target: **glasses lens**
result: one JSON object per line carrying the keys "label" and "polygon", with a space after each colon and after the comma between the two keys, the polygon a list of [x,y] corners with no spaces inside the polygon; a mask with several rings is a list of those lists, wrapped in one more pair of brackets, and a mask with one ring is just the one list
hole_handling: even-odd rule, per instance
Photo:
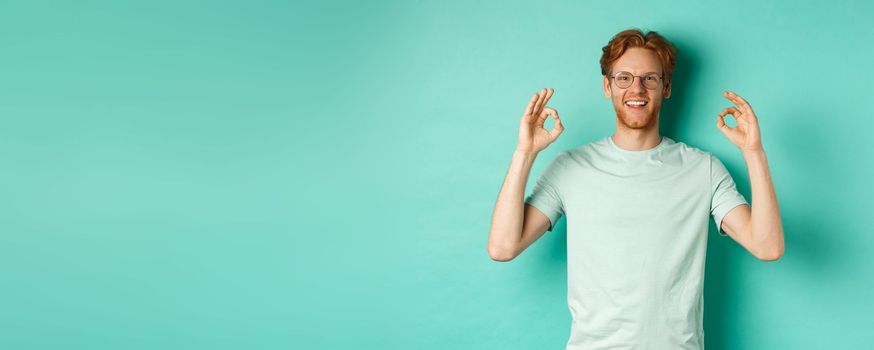
{"label": "glasses lens", "polygon": [[654,89],[658,88],[660,81],[660,77],[656,74],[649,74],[642,77],[643,81],[645,87],[649,89]]}
{"label": "glasses lens", "polygon": [[621,72],[617,74],[616,74],[614,78],[616,85],[620,88],[626,88],[630,86],[634,78],[635,77],[631,74],[627,72]]}

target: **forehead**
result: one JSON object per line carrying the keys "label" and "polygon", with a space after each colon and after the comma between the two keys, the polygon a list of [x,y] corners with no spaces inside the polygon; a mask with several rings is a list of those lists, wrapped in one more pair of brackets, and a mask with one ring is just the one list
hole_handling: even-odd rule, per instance
{"label": "forehead", "polygon": [[613,63],[613,72],[624,71],[630,72],[634,74],[640,74],[650,72],[662,73],[661,63],[658,56],[654,51],[644,48],[635,47],[629,49]]}

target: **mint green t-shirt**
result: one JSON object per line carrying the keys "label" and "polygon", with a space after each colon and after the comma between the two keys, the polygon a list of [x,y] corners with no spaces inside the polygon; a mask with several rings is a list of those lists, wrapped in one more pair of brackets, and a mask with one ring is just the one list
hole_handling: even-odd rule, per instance
{"label": "mint green t-shirt", "polygon": [[572,318],[571,333],[566,349],[703,349],[703,286],[709,217],[713,217],[720,235],[725,235],[720,226],[723,217],[732,209],[748,201],[737,191],[734,181],[721,161],[711,154],[664,136],[656,147],[641,151],[631,151],[620,148],[608,137],[561,152],[538,178],[532,192],[524,201],[546,214],[550,221],[550,232],[561,215],[567,216],[568,304]]}

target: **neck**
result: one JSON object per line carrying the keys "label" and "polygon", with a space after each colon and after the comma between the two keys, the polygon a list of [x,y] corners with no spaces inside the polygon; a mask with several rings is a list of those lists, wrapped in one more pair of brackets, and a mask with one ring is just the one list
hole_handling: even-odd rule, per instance
{"label": "neck", "polygon": [[617,130],[612,136],[612,140],[614,144],[623,149],[631,151],[641,151],[651,149],[657,146],[661,141],[661,135],[659,134],[657,124],[654,128],[642,129],[636,129],[624,128],[617,125]]}

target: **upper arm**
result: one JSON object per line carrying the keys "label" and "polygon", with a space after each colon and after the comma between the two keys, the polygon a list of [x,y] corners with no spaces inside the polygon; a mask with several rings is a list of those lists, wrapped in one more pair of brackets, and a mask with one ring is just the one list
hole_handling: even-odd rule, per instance
{"label": "upper arm", "polygon": [[751,207],[747,204],[743,204],[735,207],[728,212],[724,217],[721,224],[722,229],[733,239],[746,249],[755,255],[751,249],[753,246],[751,238],[750,221],[751,223]]}
{"label": "upper arm", "polygon": [[545,214],[535,207],[529,204],[525,204],[523,225],[522,230],[522,235],[514,256],[517,256],[535,241],[543,235],[551,225],[550,221],[546,214]]}

